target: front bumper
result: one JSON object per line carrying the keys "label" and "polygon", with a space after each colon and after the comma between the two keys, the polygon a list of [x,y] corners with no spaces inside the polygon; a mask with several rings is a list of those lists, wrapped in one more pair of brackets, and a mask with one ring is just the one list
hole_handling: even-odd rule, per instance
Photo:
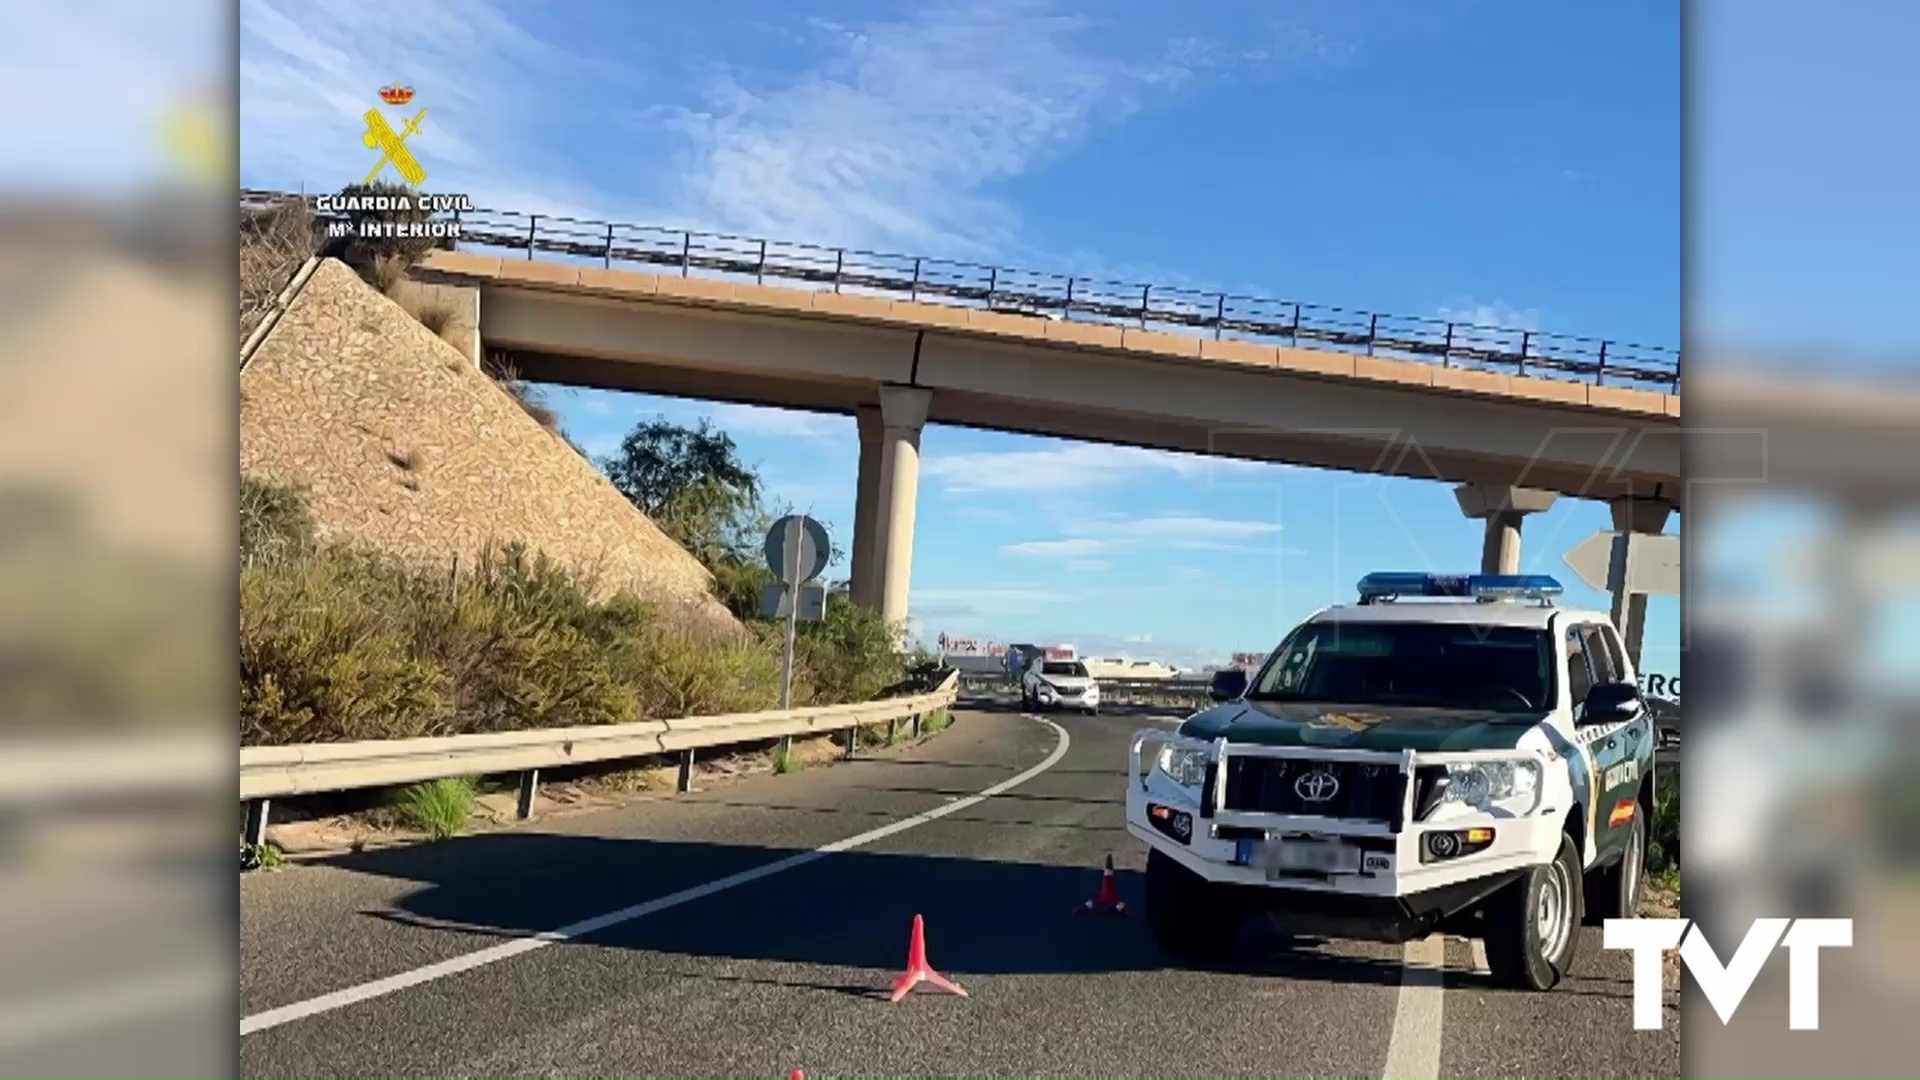
{"label": "front bumper", "polygon": [[[1376,918],[1367,904],[1349,905],[1345,901],[1376,900],[1378,920],[1408,917],[1417,922],[1454,913],[1530,867],[1552,860],[1559,847],[1560,830],[1567,808],[1549,783],[1529,815],[1455,810],[1438,822],[1416,822],[1414,771],[1419,766],[1522,757],[1541,763],[1543,781],[1550,776],[1544,757],[1529,751],[1446,753],[1345,750],[1314,747],[1276,747],[1192,740],[1156,728],[1137,731],[1132,742],[1126,806],[1129,832],[1206,880],[1260,891],[1267,902],[1311,910],[1330,901],[1365,921]],[[1229,757],[1285,758],[1391,767],[1405,778],[1398,811],[1390,821],[1229,810],[1225,777]],[[1285,839],[1333,840],[1360,850],[1360,866],[1352,872],[1272,871],[1250,864],[1251,847],[1261,841]],[[1149,742],[1207,751],[1211,780],[1202,793],[1176,783],[1141,754]],[[1491,840],[1475,850],[1445,860],[1423,859],[1428,834],[1491,830]]]}
{"label": "front bumper", "polygon": [[1099,708],[1100,702],[1100,691],[1097,684],[1088,686],[1080,694],[1067,694],[1056,688],[1041,687],[1034,691],[1035,700],[1044,708],[1091,709]]}

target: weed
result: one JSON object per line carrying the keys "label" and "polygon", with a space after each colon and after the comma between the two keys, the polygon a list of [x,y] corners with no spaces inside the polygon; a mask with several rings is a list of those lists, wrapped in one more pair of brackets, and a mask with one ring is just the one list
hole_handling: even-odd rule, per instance
{"label": "weed", "polygon": [[391,295],[398,285],[407,279],[408,263],[400,257],[391,255],[374,257],[357,269],[363,280],[384,295]]}
{"label": "weed", "polygon": [[401,792],[399,806],[405,821],[435,839],[444,839],[460,833],[472,811],[478,787],[471,778],[445,778],[409,786]]}
{"label": "weed", "polygon": [[784,740],[775,747],[771,754],[773,769],[776,774],[785,774],[796,770],[800,764],[790,744]]}
{"label": "weed", "polygon": [[931,734],[939,732],[949,726],[951,722],[951,717],[947,709],[942,708],[934,710],[923,718],[922,729],[923,734]]}
{"label": "weed", "polygon": [[240,850],[240,862],[243,870],[271,870],[283,864],[283,856],[279,849],[271,843],[254,844],[242,843]]}

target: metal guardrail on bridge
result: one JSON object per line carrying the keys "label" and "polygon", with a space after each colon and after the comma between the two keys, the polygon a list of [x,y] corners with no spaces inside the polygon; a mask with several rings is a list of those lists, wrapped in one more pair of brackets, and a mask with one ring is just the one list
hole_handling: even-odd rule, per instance
{"label": "metal guardrail on bridge", "polygon": [[780,738],[846,732],[845,756],[852,757],[858,742],[858,729],[884,723],[895,729],[903,720],[911,723],[916,736],[927,713],[952,706],[958,693],[958,672],[948,671],[931,692],[873,702],[615,724],[408,739],[250,747],[240,749],[239,795],[248,805],[247,840],[263,843],[270,798],[414,783],[450,777],[520,773],[519,817],[530,817],[540,769],[677,753],[680,757],[679,790],[689,790],[695,750]]}
{"label": "metal guardrail on bridge", "polygon": [[[596,261],[608,268],[620,263],[716,274],[886,295],[1037,317],[1133,325],[1225,337],[1265,339],[1428,362],[1506,370],[1522,375],[1604,384],[1653,386],[1679,392],[1680,351],[1604,339],[1167,286],[1129,283],[973,263],[738,236],[488,209],[433,214],[435,220],[455,223],[462,244]],[[295,199],[313,206],[316,196],[243,189],[241,207],[259,209]],[[344,221],[348,215],[324,212],[322,221]]]}

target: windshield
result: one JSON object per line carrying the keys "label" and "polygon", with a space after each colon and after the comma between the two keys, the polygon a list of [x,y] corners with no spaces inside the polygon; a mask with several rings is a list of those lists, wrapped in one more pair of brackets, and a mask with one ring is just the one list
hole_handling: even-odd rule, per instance
{"label": "windshield", "polygon": [[1073,676],[1084,677],[1088,674],[1085,666],[1077,662],[1045,662],[1042,668],[1042,675],[1059,676]]}
{"label": "windshield", "polygon": [[1530,712],[1548,709],[1554,688],[1552,643],[1543,629],[1472,624],[1318,622],[1298,627],[1262,674],[1249,699],[1341,704],[1422,706]]}

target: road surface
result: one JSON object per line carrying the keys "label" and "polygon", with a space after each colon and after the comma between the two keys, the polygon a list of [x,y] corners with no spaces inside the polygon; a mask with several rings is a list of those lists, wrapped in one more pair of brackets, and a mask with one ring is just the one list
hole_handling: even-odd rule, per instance
{"label": "road surface", "polygon": [[[1628,958],[1601,950],[1591,929],[1574,979],[1547,995],[1489,988],[1467,943],[1436,938],[1404,947],[1335,942],[1286,951],[1250,932],[1248,958],[1233,970],[1180,970],[1158,951],[1141,920],[1073,914],[1097,890],[1103,857],[1114,855],[1122,897],[1138,905],[1145,851],[1123,831],[1126,741],[1141,719],[960,711],[952,728],[918,745],[863,759],[413,848],[366,852],[244,876],[241,885],[242,1076],[785,1076],[798,1068],[811,1078],[905,1076],[1679,1076],[1679,1030],[1632,1031]],[[885,1000],[916,913],[925,915],[931,963],[971,992],[965,1000],[922,989],[895,1006]]]}

